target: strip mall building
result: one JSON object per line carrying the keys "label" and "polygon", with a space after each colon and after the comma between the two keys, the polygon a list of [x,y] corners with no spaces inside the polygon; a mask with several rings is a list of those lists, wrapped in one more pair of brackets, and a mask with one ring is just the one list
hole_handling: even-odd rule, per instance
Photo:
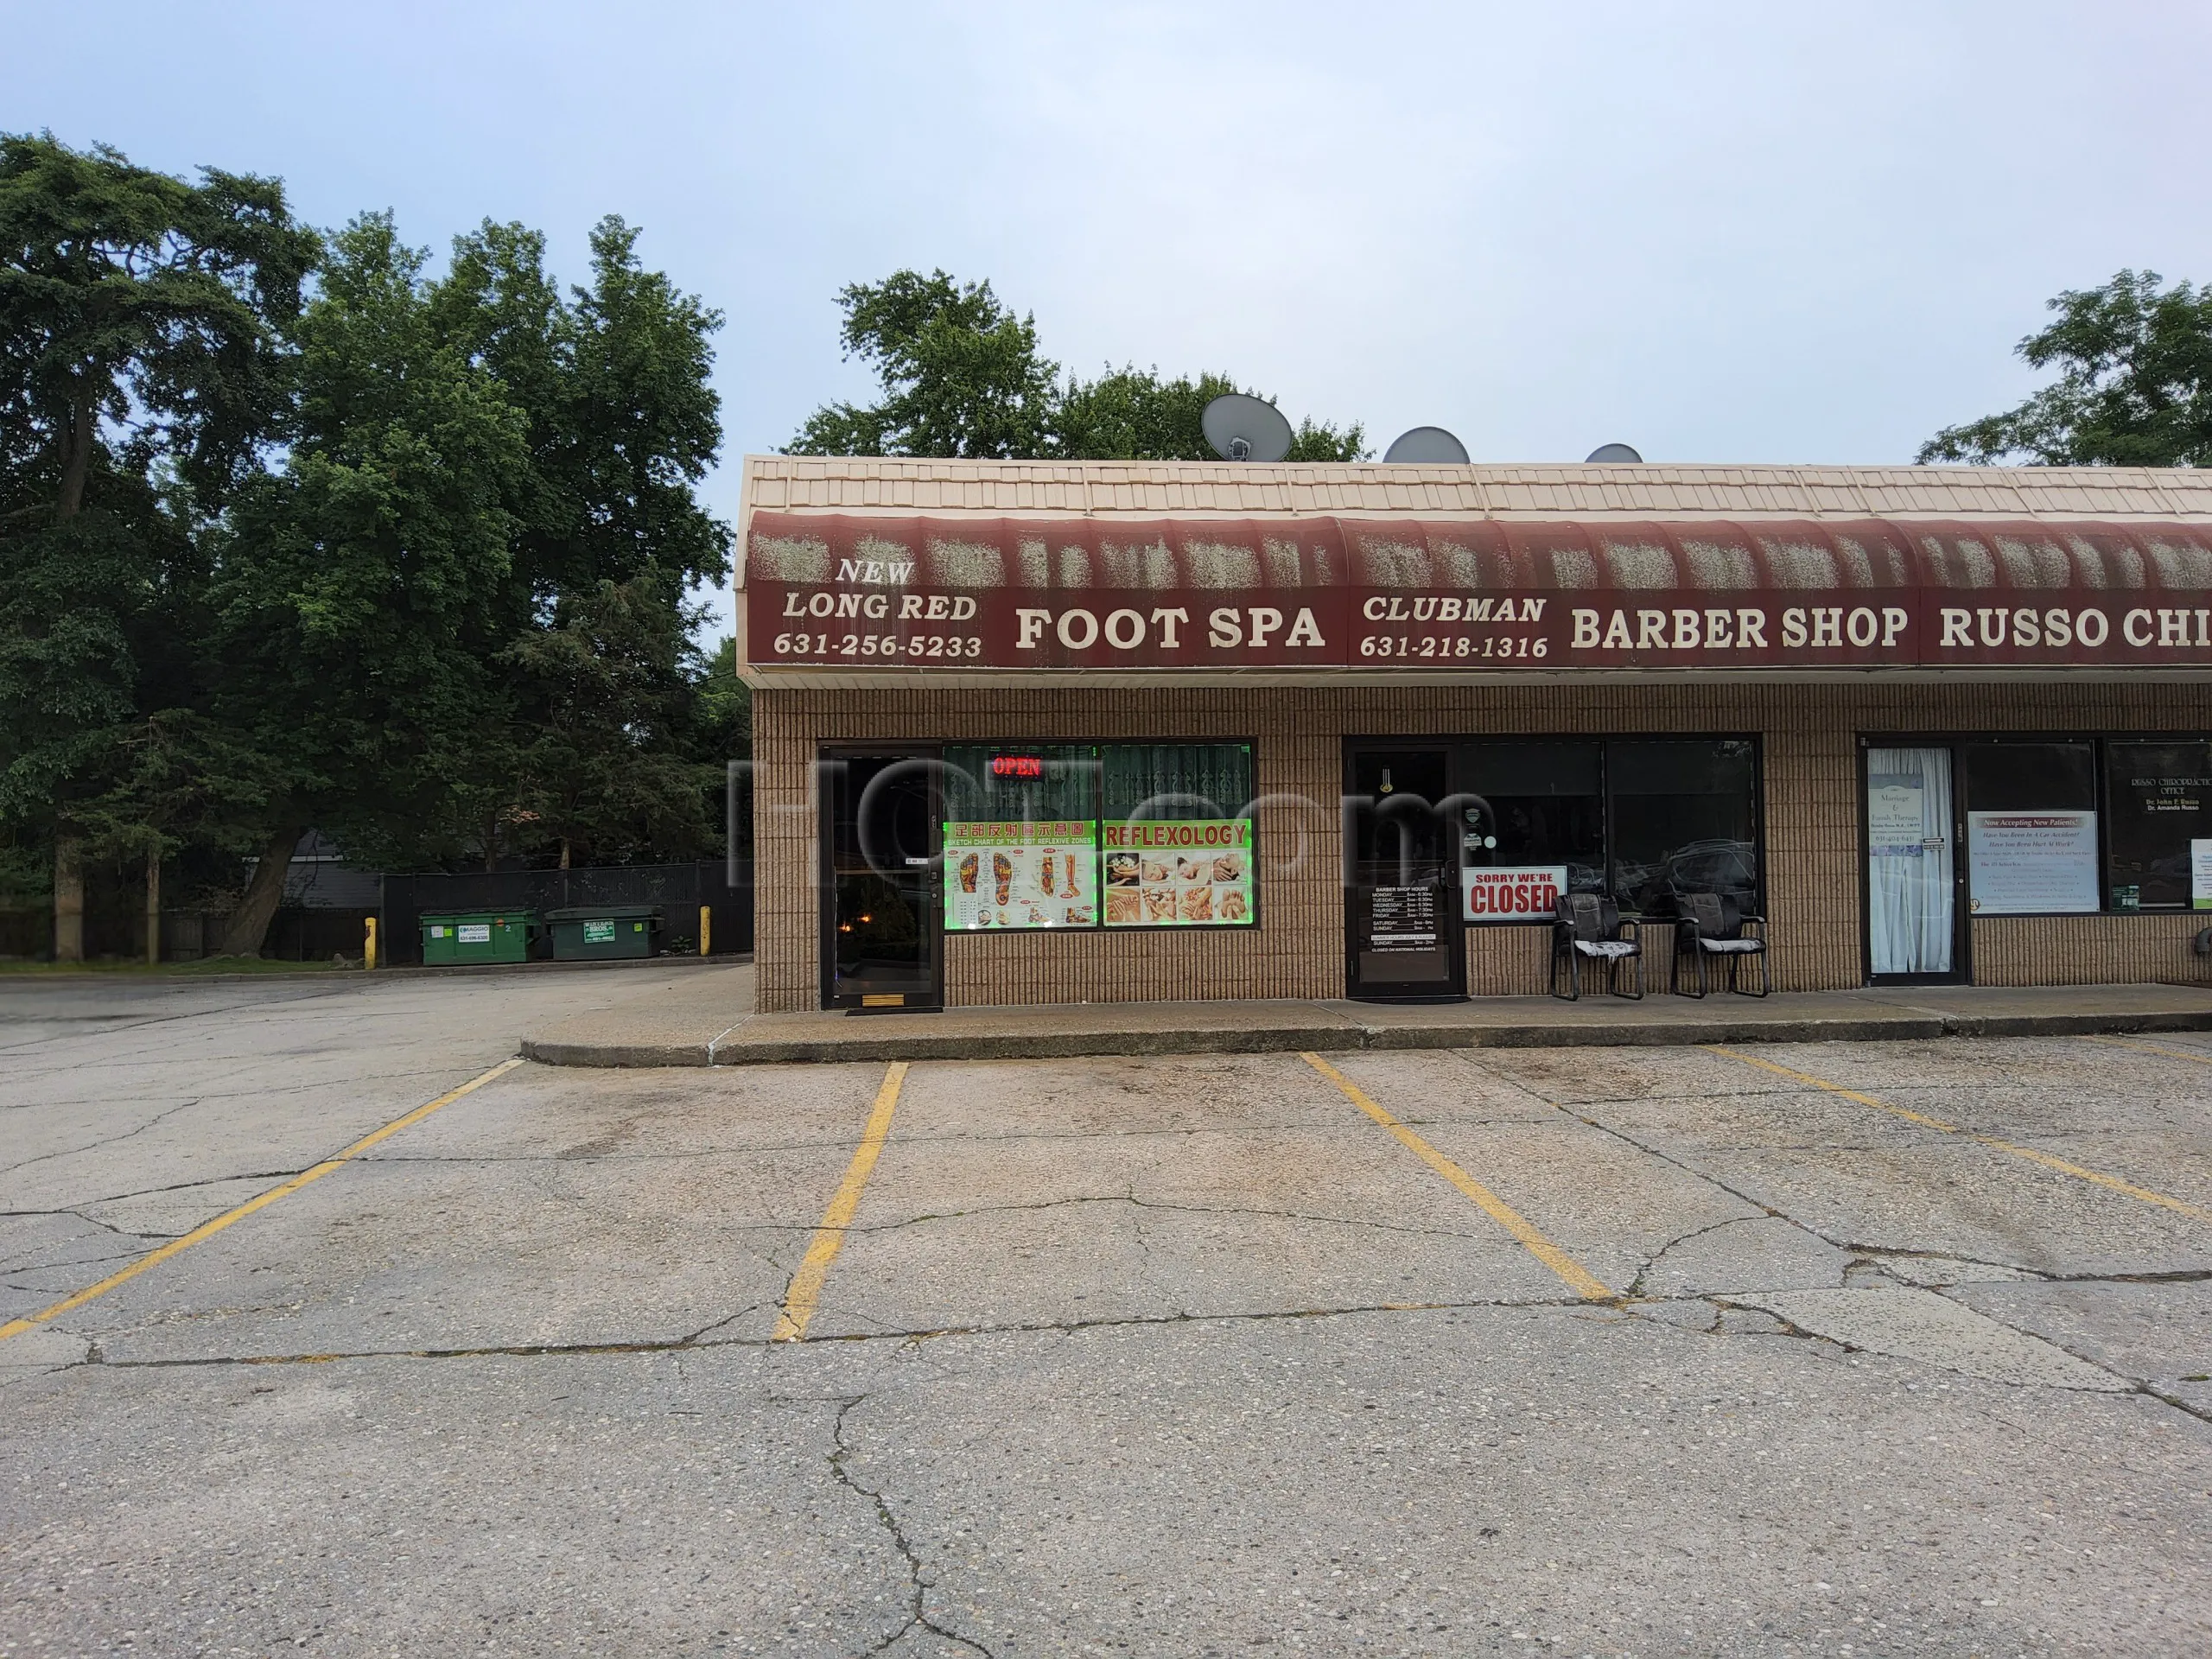
{"label": "strip mall building", "polygon": [[[746,462],[739,577],[740,671],[753,688],[758,996],[764,1010],[1163,999],[1527,995],[1545,989],[1558,893],[1603,892],[1630,914],[1669,918],[1689,893],[1716,893],[1766,918],[1776,989],[1943,981],[2005,985],[2202,980],[2193,942],[2212,911],[2212,478],[2183,471],[1045,463],[754,457]],[[1645,934],[1662,983],[1672,929]]]}

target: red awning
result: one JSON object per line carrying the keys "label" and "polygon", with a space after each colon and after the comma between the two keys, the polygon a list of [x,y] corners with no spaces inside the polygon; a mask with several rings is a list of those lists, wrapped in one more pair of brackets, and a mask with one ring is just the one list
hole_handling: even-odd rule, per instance
{"label": "red awning", "polygon": [[897,518],[760,512],[752,519],[747,550],[747,661],[759,668],[1070,670],[1670,669],[2212,666],[2212,526],[2183,522],[1897,520],[1411,520],[1323,516],[1277,519]]}
{"label": "red awning", "polygon": [[914,584],[953,588],[1100,588],[1215,591],[1347,586],[1367,588],[1541,591],[1683,589],[1738,592],[1890,588],[2212,592],[2212,526],[2183,523],[1896,521],[1380,520],[1325,516],[1275,520],[1145,520],[887,518],[760,512],[753,517],[747,550],[747,577],[813,583],[842,580],[848,565],[905,567]]}

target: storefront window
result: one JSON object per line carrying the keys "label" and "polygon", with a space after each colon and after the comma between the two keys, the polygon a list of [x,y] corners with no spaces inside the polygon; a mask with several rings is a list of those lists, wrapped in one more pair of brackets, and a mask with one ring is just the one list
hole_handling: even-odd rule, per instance
{"label": "storefront window", "polygon": [[1249,925],[1255,920],[1253,823],[1249,808],[1255,792],[1251,749],[1238,744],[1108,745],[1100,751],[1105,907],[1103,920],[1107,926]]}
{"label": "storefront window", "polygon": [[1984,742],[1961,747],[1966,794],[1971,910],[1978,915],[2094,912],[2101,908],[2097,863],[2094,746],[2082,742]]}
{"label": "storefront window", "polygon": [[2112,906],[2117,910],[2183,907],[2212,909],[2212,745],[2201,741],[2109,741],[2106,755],[2107,823],[2107,875]]}
{"label": "storefront window", "polygon": [[1605,892],[1625,911],[1658,918],[1679,913],[1681,898],[1693,893],[1719,893],[1748,912],[1758,909],[1760,893],[1759,802],[1756,744],[1750,738],[1489,741],[1459,745],[1454,806],[1461,823],[1466,919],[1478,922],[1548,919],[1561,892]]}
{"label": "storefront window", "polygon": [[945,750],[944,855],[946,931],[1090,927],[1097,921],[1096,753],[1086,745],[950,746]]}
{"label": "storefront window", "polygon": [[1122,926],[1250,925],[1256,920],[1253,823],[1254,769],[1250,746],[1232,744],[1073,745],[949,745],[944,751],[944,876],[947,931]]}
{"label": "storefront window", "polygon": [[1622,909],[1662,918],[1681,913],[1680,900],[1689,893],[1719,893],[1746,912],[1757,911],[1759,887],[1758,779],[1753,745],[1746,739],[1614,741],[1607,746],[1607,762],[1612,823],[1612,882],[1615,899]]}
{"label": "storefront window", "polygon": [[1510,920],[1551,914],[1559,892],[1601,891],[1605,880],[1602,746],[1597,742],[1486,742],[1465,747],[1459,816],[1466,869],[1465,912],[1469,920]]}

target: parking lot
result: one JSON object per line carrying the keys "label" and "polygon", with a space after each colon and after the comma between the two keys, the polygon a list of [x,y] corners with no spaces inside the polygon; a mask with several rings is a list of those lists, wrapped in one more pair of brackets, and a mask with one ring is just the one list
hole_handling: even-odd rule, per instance
{"label": "parking lot", "polygon": [[[0,1348],[0,1653],[1337,1654],[2020,1654],[2212,1650],[2212,1037],[2173,1037],[580,1071],[503,1063],[525,1018],[606,995],[610,974],[0,988],[0,1321],[35,1314],[276,1187],[283,1194]],[[437,1100],[438,1108],[345,1158],[364,1138]]]}

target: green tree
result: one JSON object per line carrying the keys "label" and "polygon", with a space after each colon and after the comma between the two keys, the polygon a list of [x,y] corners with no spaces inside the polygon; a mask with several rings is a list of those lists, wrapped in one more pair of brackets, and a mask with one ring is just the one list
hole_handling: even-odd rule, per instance
{"label": "green tree", "polygon": [[423,273],[424,253],[402,245],[389,215],[365,215],[332,238],[318,292],[298,321],[301,397],[287,465],[242,489],[223,536],[214,580],[219,712],[251,738],[263,761],[265,806],[257,817],[261,857],[222,946],[226,954],[257,953],[277,904],[292,849],[308,826],[321,825],[359,854],[410,844],[476,772],[480,734],[506,718],[509,692],[492,667],[531,601],[512,559],[516,502],[529,488],[528,423],[493,375],[443,334]]}
{"label": "green tree", "polygon": [[711,386],[712,337],[723,318],[659,273],[644,270],[636,251],[639,231],[609,215],[591,232],[592,281],[565,297],[543,266],[543,236],[518,225],[489,223],[455,241],[448,274],[432,286],[429,303],[438,332],[493,377],[527,422],[531,467],[515,503],[517,570],[548,594],[569,583],[590,591],[603,579],[626,582],[653,564],[685,583],[720,583],[729,573],[730,531],[697,500],[696,489],[715,461],[721,442],[718,397]]}
{"label": "green tree", "polygon": [[752,730],[750,688],[738,677],[734,635],[723,635],[715,651],[704,661],[700,693],[700,718],[706,757],[712,760],[749,756]]}
{"label": "green tree", "polygon": [[543,237],[519,225],[488,223],[457,240],[447,273],[431,281],[423,252],[402,246],[389,216],[368,216],[336,237],[319,294],[300,321],[302,410],[288,467],[232,515],[221,585],[231,712],[252,716],[272,765],[257,842],[263,853],[225,949],[257,950],[278,899],[291,847],[309,823],[330,832],[356,856],[400,866],[538,853],[607,859],[693,855],[713,843],[719,822],[702,807],[709,763],[697,753],[698,659],[689,591],[727,577],[731,533],[696,498],[721,440],[710,340],[721,317],[639,261],[634,229],[611,217],[593,231],[591,281],[564,294],[545,269]]}
{"label": "green tree", "polygon": [[702,817],[702,758],[694,752],[698,666],[688,592],[727,579],[732,534],[696,494],[720,447],[719,403],[709,380],[719,315],[639,263],[635,229],[610,216],[594,230],[592,280],[564,300],[543,268],[543,238],[518,226],[489,225],[457,242],[451,274],[436,286],[433,304],[529,421],[530,467],[515,504],[517,569],[530,586],[531,605],[499,660],[512,699],[505,725],[480,734],[479,780],[455,798],[488,863],[502,852],[557,846],[562,859],[692,856],[713,840],[720,816]]}
{"label": "green tree", "polygon": [[73,151],[48,135],[0,135],[0,821],[53,847],[57,953],[80,954],[80,815],[89,799],[114,793],[130,765],[124,746],[149,696],[159,708],[192,687],[145,685],[146,654],[187,626],[194,566],[190,536],[261,468],[264,444],[285,402],[290,363],[284,334],[318,250],[315,234],[293,222],[276,181],[205,168],[197,185],[133,165],[111,148]]}
{"label": "green tree", "polygon": [[697,619],[673,602],[657,571],[621,583],[603,580],[594,592],[564,594],[556,626],[527,633],[505,655],[532,690],[531,717],[518,728],[512,819],[557,844],[562,868],[582,855],[589,861],[700,856],[715,846],[721,764],[698,757],[690,739],[699,719],[699,688],[704,664],[691,632]]}
{"label": "green tree", "polygon": [[664,591],[672,595],[696,583],[720,586],[729,575],[733,533],[700,502],[696,493],[720,453],[719,397],[712,388],[712,336],[722,325],[721,315],[676,288],[664,274],[644,270],[635,250],[639,231],[609,216],[592,233],[592,283],[575,290],[570,311],[574,371],[570,396],[563,402],[563,483],[573,506],[559,576],[572,583],[628,582],[658,573],[677,587]]}
{"label": "green tree", "polygon": [[260,756],[236,733],[197,708],[177,704],[157,708],[111,733],[103,772],[107,787],[77,802],[73,814],[86,859],[141,860],[145,872],[146,940],[149,960],[158,960],[163,867],[174,855],[194,846],[233,855],[247,850],[236,829],[268,804],[260,787]]}
{"label": "green tree", "polygon": [[2012,460],[2051,466],[2195,467],[2212,464],[2212,289],[2182,282],[2164,289],[2158,272],[2122,270],[2102,288],[2063,293],[2048,303],[2058,320],[2018,343],[2017,353],[2037,369],[2057,368],[2059,378],[2012,410],[1941,431],[1918,451],[1920,462],[1961,461],[1990,465]]}
{"label": "green tree", "polygon": [[[1041,356],[1033,316],[1017,316],[999,302],[988,282],[964,284],[940,270],[925,277],[905,269],[876,283],[848,285],[837,297],[846,318],[840,333],[845,355],[868,362],[878,373],[883,393],[874,404],[834,404],[817,409],[795,436],[786,453],[1028,459],[1215,459],[1200,427],[1200,414],[1212,397],[1240,389],[1226,376],[1210,373],[1163,381],[1157,369],[1109,368],[1096,381],[1058,380],[1058,365]],[[1299,461],[1355,461],[1367,454],[1361,425],[1338,428],[1302,420],[1288,459]]]}
{"label": "green tree", "polygon": [[1050,429],[1058,365],[1039,356],[1033,317],[1015,315],[1000,304],[988,282],[963,284],[940,269],[926,277],[905,269],[876,284],[849,284],[837,297],[846,317],[840,334],[845,356],[870,363],[881,382],[884,395],[875,405],[830,404],[811,415],[789,448],[795,454],[1032,458],[1043,452]]}
{"label": "green tree", "polygon": [[[1127,365],[1087,383],[1071,377],[1058,393],[1053,413],[1050,454],[1071,459],[1146,459],[1209,461],[1219,459],[1203,433],[1204,408],[1217,396],[1244,391],[1227,376],[1211,373],[1163,380],[1156,368],[1141,372]],[[1363,425],[1356,422],[1342,429],[1307,418],[1301,422],[1287,459],[1295,461],[1348,461],[1367,456]]]}
{"label": "green tree", "polygon": [[0,138],[0,855],[17,874],[27,847],[50,846],[58,910],[68,907],[84,856],[144,855],[153,894],[162,859],[188,843],[260,856],[224,949],[257,950],[300,833],[321,824],[361,856],[412,863],[551,836],[542,781],[558,750],[563,775],[599,780],[589,812],[577,801],[569,832],[611,855],[698,849],[719,824],[720,758],[711,763],[692,590],[727,576],[730,533],[696,499],[721,442],[709,340],[721,318],[638,259],[635,231],[610,217],[593,232],[591,281],[565,296],[544,270],[542,237],[487,221],[434,283],[385,215],[364,217],[325,244],[290,221],[276,184],[210,170],[196,186],[44,138]]}
{"label": "green tree", "polygon": [[698,688],[694,752],[713,772],[711,779],[702,779],[708,795],[707,810],[724,828],[723,850],[748,857],[751,853],[751,782],[752,723],[751,688],[737,677],[735,636],[724,635],[715,652],[704,662]]}

